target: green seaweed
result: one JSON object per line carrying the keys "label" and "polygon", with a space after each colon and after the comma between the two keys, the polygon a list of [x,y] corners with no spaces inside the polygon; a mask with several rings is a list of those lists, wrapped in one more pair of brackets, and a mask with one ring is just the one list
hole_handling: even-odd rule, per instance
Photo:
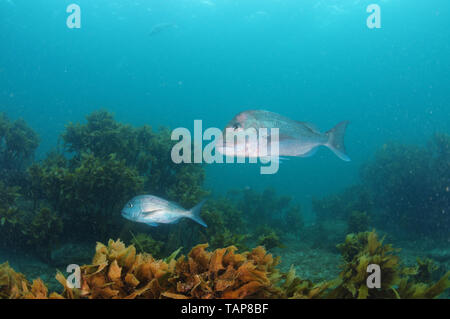
{"label": "green seaweed", "polygon": [[369,229],[369,220],[370,220],[368,215],[366,212],[356,211],[352,211],[348,218],[348,224],[347,233],[357,233],[361,232],[366,231]]}
{"label": "green seaweed", "polygon": [[159,256],[161,251],[161,249],[164,243],[160,241],[154,240],[151,235],[143,233],[139,233],[135,236],[131,231],[132,237],[131,243],[137,247],[137,251],[143,253],[147,253],[151,254],[155,256]]}
{"label": "green seaweed", "polygon": [[35,151],[39,144],[39,138],[36,132],[28,126],[23,119],[19,119],[13,122],[11,122],[5,113],[0,113],[0,167],[2,168],[0,171],[0,179],[10,185],[14,185],[23,186],[24,182],[24,169],[30,164],[33,159]]}
{"label": "green seaweed", "polygon": [[369,186],[376,208],[380,211],[378,223],[386,225],[386,230],[406,236],[410,233],[427,235],[431,234],[436,238],[448,239],[450,223],[450,212],[447,208],[450,204],[450,194],[448,181],[450,180],[450,136],[446,134],[435,134],[430,139],[427,146],[409,145],[397,143],[390,143],[386,144],[376,152],[374,158],[365,165],[361,172],[363,182]]}
{"label": "green seaweed", "polygon": [[[342,266],[343,269],[339,276],[339,282],[328,295],[329,298],[356,298],[360,299],[375,298],[436,298],[450,287],[449,272],[446,274],[436,283],[422,282],[420,276],[417,277],[418,271],[418,267],[404,267],[401,263],[400,259],[395,253],[399,252],[399,249],[395,249],[389,244],[383,244],[384,239],[379,240],[375,231],[355,234],[349,234],[344,243],[338,245],[345,262]],[[366,281],[368,276],[367,267],[372,264],[379,265],[381,273],[381,287],[369,289]]]}
{"label": "green seaweed", "polygon": [[262,226],[256,231],[255,235],[257,238],[257,244],[265,247],[265,249],[270,250],[274,248],[285,248],[275,230],[267,226]]}
{"label": "green seaweed", "polygon": [[201,165],[184,163],[178,164],[174,163],[171,158],[171,149],[175,142],[171,140],[170,131],[166,128],[162,128],[157,132],[153,131],[149,125],[137,128],[116,122],[113,115],[104,110],[100,110],[92,113],[86,117],[87,124],[71,123],[66,126],[66,130],[61,136],[67,151],[75,154],[75,158],[80,158],[83,153],[90,153],[99,158],[106,158],[113,154],[119,160],[123,160],[126,166],[135,170],[143,179],[143,187],[148,193],[157,194],[163,197],[173,200],[186,207],[192,207],[209,193],[202,188],[204,177],[204,171]]}
{"label": "green seaweed", "polygon": [[246,233],[246,225],[243,219],[242,212],[234,205],[224,198],[217,199],[209,199],[202,210],[202,217],[208,226],[208,228],[199,228],[199,235],[200,241],[207,242],[214,248],[225,247],[233,245],[240,249],[245,249],[248,236]]}
{"label": "green seaweed", "polygon": [[328,219],[340,219],[347,220],[353,211],[370,212],[373,208],[373,201],[371,197],[371,194],[367,188],[361,185],[353,185],[336,194],[332,194],[319,199],[320,198],[313,198],[312,203],[312,208],[316,215],[319,222]]}

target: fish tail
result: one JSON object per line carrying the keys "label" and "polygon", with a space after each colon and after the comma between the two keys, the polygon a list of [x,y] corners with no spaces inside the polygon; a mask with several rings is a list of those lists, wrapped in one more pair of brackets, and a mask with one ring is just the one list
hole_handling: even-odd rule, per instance
{"label": "fish tail", "polygon": [[195,221],[201,225],[205,227],[207,227],[206,223],[203,220],[200,216],[201,209],[206,200],[202,200],[202,201],[191,209],[188,217]]}
{"label": "fish tail", "polygon": [[347,121],[343,121],[338,123],[335,127],[325,133],[328,137],[328,141],[325,145],[329,148],[341,159],[345,161],[350,161],[349,157],[346,153],[344,142],[344,137],[346,128],[349,122]]}

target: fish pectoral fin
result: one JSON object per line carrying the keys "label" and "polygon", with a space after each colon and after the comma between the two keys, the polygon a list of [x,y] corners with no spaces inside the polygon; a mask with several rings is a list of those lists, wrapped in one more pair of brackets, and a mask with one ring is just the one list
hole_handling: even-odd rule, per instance
{"label": "fish pectoral fin", "polygon": [[157,209],[150,211],[146,212],[142,212],[141,215],[144,217],[157,212],[162,211],[162,209]]}

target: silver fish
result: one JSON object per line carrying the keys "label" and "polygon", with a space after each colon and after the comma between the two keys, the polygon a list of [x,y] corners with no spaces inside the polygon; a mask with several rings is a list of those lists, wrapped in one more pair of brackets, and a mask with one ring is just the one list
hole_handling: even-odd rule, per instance
{"label": "silver fish", "polygon": [[[285,156],[308,157],[314,154],[319,146],[325,146],[332,150],[338,157],[345,161],[351,161],[346,153],[344,143],[344,136],[348,121],[343,121],[339,123],[332,129],[324,133],[320,132],[314,124],[292,120],[279,114],[263,110],[249,110],[237,114],[227,125],[224,130],[222,139],[218,140],[216,146],[217,151],[225,155],[243,157],[260,157],[261,153],[256,139],[243,139],[241,143],[237,142],[233,137],[249,134],[250,131],[258,131],[262,128],[268,129],[267,150],[272,149],[271,142],[275,136],[278,140],[278,156]],[[271,128],[278,128],[278,135],[270,134]],[[227,145],[227,140],[234,141],[235,145]]]}
{"label": "silver fish", "polygon": [[200,212],[201,208],[205,202],[204,200],[191,209],[187,210],[175,203],[152,195],[140,195],[133,198],[127,203],[125,205],[121,212],[122,217],[135,222],[144,223],[150,226],[158,226],[158,224],[169,224],[178,222],[182,218],[190,218],[206,228],[207,226],[200,216]]}

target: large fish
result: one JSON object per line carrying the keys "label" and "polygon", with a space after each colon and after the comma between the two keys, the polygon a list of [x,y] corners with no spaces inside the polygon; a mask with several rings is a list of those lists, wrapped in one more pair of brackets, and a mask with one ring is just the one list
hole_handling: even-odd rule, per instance
{"label": "large fish", "polygon": [[[323,133],[318,130],[314,124],[303,122],[293,120],[275,113],[263,110],[249,110],[237,114],[227,125],[224,130],[222,139],[218,140],[216,146],[217,151],[227,156],[250,157],[262,157],[257,140],[246,139],[241,140],[241,144],[234,136],[240,136],[248,134],[252,131],[258,132],[262,128],[266,128],[268,133],[267,145],[268,155],[308,157],[313,155],[319,146],[325,146],[332,150],[338,157],[345,161],[351,161],[346,153],[344,143],[344,136],[348,121],[339,122],[333,129]],[[271,154],[272,147],[271,142],[275,136],[278,140],[278,154]],[[278,132],[277,136],[270,132],[272,128],[278,128]],[[235,144],[227,144],[227,140]]]}
{"label": "large fish", "polygon": [[206,228],[207,226],[200,216],[200,212],[201,208],[206,201],[204,200],[190,210],[187,210],[175,203],[152,195],[140,195],[133,198],[127,203],[125,205],[121,212],[122,217],[135,222],[144,223],[150,226],[158,226],[158,224],[165,224],[176,223],[182,218],[190,218]]}

